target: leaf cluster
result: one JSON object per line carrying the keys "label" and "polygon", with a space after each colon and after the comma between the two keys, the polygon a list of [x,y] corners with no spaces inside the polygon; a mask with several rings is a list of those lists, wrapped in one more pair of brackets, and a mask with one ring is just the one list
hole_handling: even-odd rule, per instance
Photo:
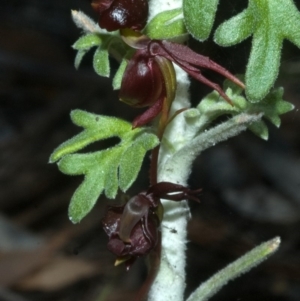
{"label": "leaf cluster", "polygon": [[[251,114],[263,114],[263,117],[277,127],[279,127],[281,122],[280,115],[293,110],[294,106],[290,103],[282,99],[284,91],[282,87],[273,89],[258,103],[250,103],[243,94],[243,90],[231,82],[227,80],[224,83],[224,90],[234,104],[231,105],[223,99],[220,96],[216,91],[214,91],[206,96],[199,104],[196,109],[199,111],[198,127],[202,130],[208,126],[215,119],[224,114],[234,116],[243,112]],[[249,129],[255,134],[264,140],[268,140],[268,127],[263,119],[249,125]]]}
{"label": "leaf cluster", "polygon": [[[250,102],[259,102],[266,96],[272,87],[278,75],[283,40],[287,39],[300,48],[300,37],[299,33],[300,23],[300,13],[297,9],[292,0],[249,0],[247,8],[240,13],[221,24],[217,29],[214,35],[214,41],[221,46],[231,46],[240,43],[251,36],[252,38],[252,46],[246,70],[246,95]],[[206,40],[209,36],[213,25],[219,0],[183,0],[183,9],[185,24],[188,31],[192,36],[200,41]]]}
{"label": "leaf cluster", "polygon": [[92,33],[88,33],[82,36],[74,43],[72,47],[77,51],[74,64],[76,69],[78,69],[80,65],[85,54],[89,51],[94,47],[96,47],[93,57],[93,69],[99,76],[108,77],[110,76],[110,67],[109,54],[112,54],[117,59],[121,61],[121,63],[114,77],[113,82],[113,89],[115,90],[120,88],[123,75],[127,65],[128,59],[132,54],[132,52],[121,40],[119,36],[115,32],[104,34],[97,32]]}
{"label": "leaf cluster", "polygon": [[[287,39],[300,48],[300,37],[299,33],[300,23],[300,14],[292,0],[249,0],[248,7],[219,26],[214,33],[214,41],[220,45],[226,47],[238,44],[248,38],[252,37],[252,45],[245,75],[247,99],[252,102],[260,102],[271,90],[278,75],[283,40]],[[186,38],[188,33],[198,40],[203,41],[209,37],[212,29],[217,11],[219,0],[184,0],[182,8],[162,12],[155,16],[144,29],[144,33],[153,39],[170,39],[181,41]],[[109,53],[114,55],[121,62],[120,67],[113,81],[113,89],[119,89],[128,58],[133,54],[121,40],[117,32],[108,33],[94,32],[88,33],[77,40],[73,48],[78,51],[75,60],[75,67],[78,68],[85,54],[93,47],[97,47],[94,54],[93,63],[94,70],[101,76],[110,77]]]}

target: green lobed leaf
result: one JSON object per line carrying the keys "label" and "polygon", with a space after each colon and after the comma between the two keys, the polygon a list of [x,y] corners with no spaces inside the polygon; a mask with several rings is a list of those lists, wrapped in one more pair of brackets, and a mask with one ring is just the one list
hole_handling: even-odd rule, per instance
{"label": "green lobed leaf", "polygon": [[72,122],[76,125],[84,128],[84,131],[63,143],[58,147],[54,150],[50,157],[49,163],[53,163],[59,160],[64,156],[75,152],[81,149],[94,142],[112,137],[124,137],[125,133],[131,132],[131,124],[123,120],[113,117],[98,115],[84,111],[80,110],[74,110],[70,113]]}
{"label": "green lobed leaf", "polygon": [[299,33],[300,23],[300,13],[297,9],[292,0],[249,0],[249,4],[247,9],[220,25],[216,31],[214,38],[215,42],[223,46],[230,46],[239,43],[251,35],[253,36],[251,52],[246,71],[246,95],[250,102],[259,102],[265,97],[273,86],[278,74],[283,40],[288,39],[293,43],[300,47],[300,37]]}
{"label": "green lobed leaf", "polygon": [[256,110],[260,110],[264,112],[264,117],[273,124],[277,127],[279,127],[281,122],[280,118],[280,114],[281,115],[290,111],[294,109],[294,105],[282,99],[284,90],[282,87],[281,87],[271,91],[261,102],[253,106]]}
{"label": "green lobed leaf", "polygon": [[90,33],[85,35],[81,37],[73,44],[72,48],[76,50],[78,50],[75,59],[74,65],[76,69],[78,69],[84,56],[90,49],[91,48],[95,46],[100,46],[102,43],[102,37],[98,34],[94,33]]}
{"label": "green lobed leaf", "polygon": [[177,8],[179,9],[170,10],[162,12],[158,14],[149,22],[144,30],[145,34],[152,39],[172,39],[186,34],[187,33],[184,22],[182,14],[182,8]]}
{"label": "green lobed leaf", "polygon": [[[58,162],[59,169],[64,173],[70,175],[84,175],[84,180],[72,197],[69,208],[69,216],[72,222],[77,223],[90,212],[102,192],[109,198],[115,198],[119,187],[125,192],[131,186],[135,180],[141,167],[143,159],[147,151],[158,145],[159,141],[155,135],[147,132],[145,128],[139,128],[132,130],[131,124],[117,118],[98,115],[79,110],[76,110],[71,113],[71,118],[75,124],[84,128],[82,132],[60,145],[52,154],[50,158],[50,162]],[[75,153],[91,143],[116,136],[120,138],[120,143],[111,148],[90,153]]]}
{"label": "green lobed leaf", "polygon": [[[119,172],[119,184],[121,191],[125,191],[132,185],[133,181],[137,176],[144,157],[146,152],[152,148],[157,143],[156,136],[149,134],[145,133],[138,137],[131,146],[127,148],[127,150],[123,153],[120,161]],[[126,175],[130,173],[133,175],[131,179]]]}
{"label": "green lobed leaf", "polygon": [[81,175],[83,170],[85,169],[84,180],[76,190],[71,199],[69,206],[69,218],[73,223],[77,223],[92,209],[96,202],[100,194],[104,188],[104,177],[102,177],[103,169],[93,169],[94,164],[95,166],[96,160],[92,154],[75,154],[73,155],[68,155],[58,162],[58,166],[61,171],[66,174],[71,175]]}
{"label": "green lobed leaf", "polygon": [[189,33],[196,39],[201,41],[206,40],[209,36],[213,25],[218,4],[220,0],[209,0],[211,1],[203,0],[183,0],[183,7],[184,19],[186,27]]}
{"label": "green lobed leaf", "polygon": [[100,47],[98,47],[95,52],[94,54],[93,61],[93,67],[96,73],[101,76],[105,77],[109,77],[110,75],[110,71],[109,56],[108,51],[107,49],[103,49]]}
{"label": "green lobed leaf", "polygon": [[229,46],[237,44],[241,42],[250,36],[253,32],[253,27],[248,25],[253,23],[253,16],[250,10],[246,9],[246,10],[226,21],[219,26],[215,32],[214,37],[215,42],[223,46]]}

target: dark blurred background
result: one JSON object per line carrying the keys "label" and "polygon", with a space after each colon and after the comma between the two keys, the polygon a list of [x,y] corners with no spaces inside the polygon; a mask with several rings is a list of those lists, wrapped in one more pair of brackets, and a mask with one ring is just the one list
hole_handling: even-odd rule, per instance
{"label": "dark blurred background", "polygon": [[[114,115],[130,120],[138,113],[118,101],[116,92],[112,92],[110,79],[99,78],[93,71],[91,65],[92,56],[88,54],[78,72],[73,68],[74,52],[70,47],[81,33],[71,22],[70,9],[80,9],[95,17],[87,0],[42,1],[34,0],[12,1],[2,0],[0,6],[0,254],[0,301],[77,301],[109,301],[132,300],[147,273],[143,260],[139,260],[128,274],[123,267],[113,267],[114,258],[106,249],[107,240],[101,228],[100,221],[108,201],[102,197],[93,211],[78,225],[72,225],[67,216],[67,207],[73,192],[81,181],[80,177],[63,176],[54,165],[47,164],[49,156],[54,148],[80,130],[70,122],[69,113],[72,109],[79,108],[101,114]],[[247,132],[202,154],[197,161],[190,180],[190,186],[195,189],[202,186],[201,204],[191,204],[193,217],[189,225],[189,241],[187,255],[187,294],[208,277],[258,244],[279,235],[282,239],[282,246],[278,252],[262,265],[231,283],[211,300],[216,301],[247,300],[300,301],[300,137],[299,133],[300,117],[298,112],[300,93],[300,51],[289,42],[285,42],[280,77],[277,84],[285,87],[284,98],[295,105],[295,110],[282,117],[282,125],[279,130],[270,125],[270,138],[267,143]],[[192,47],[227,67],[233,73],[243,72],[251,40],[227,49],[217,47],[210,40],[199,46],[191,40]],[[238,12],[247,5],[247,1],[221,1],[216,24]],[[209,91],[200,84],[192,83],[192,97],[195,104]],[[129,193],[135,193],[147,185],[147,161],[144,172]],[[112,73],[116,70],[118,64],[112,63]],[[213,80],[220,80],[212,74],[209,74]]]}

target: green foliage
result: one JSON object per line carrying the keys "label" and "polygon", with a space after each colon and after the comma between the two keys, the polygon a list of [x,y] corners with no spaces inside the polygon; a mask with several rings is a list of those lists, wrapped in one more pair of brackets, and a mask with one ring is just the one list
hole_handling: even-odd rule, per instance
{"label": "green foliage", "polygon": [[75,59],[75,63],[74,64],[76,69],[78,69],[83,58],[86,53],[93,47],[99,47],[102,45],[103,39],[101,35],[96,33],[90,33],[80,37],[73,45],[72,48],[78,51],[77,52]]}
{"label": "green foliage", "polygon": [[93,66],[95,71],[99,76],[108,77],[110,76],[110,70],[109,57],[108,50],[104,48],[98,47],[95,52],[94,54],[93,61]]}
{"label": "green foliage", "polygon": [[[93,114],[79,110],[75,110],[71,112],[71,118],[73,123],[84,128],[82,132],[60,145],[52,154],[50,158],[50,163],[57,162],[60,170],[64,173],[70,175],[84,175],[84,181],[75,192],[71,200],[69,208],[69,217],[73,223],[77,223],[88,214],[95,204],[98,198],[103,191],[108,198],[115,198],[119,187],[124,192],[131,186],[135,180],[141,167],[142,162],[146,152],[159,144],[158,138],[153,134],[147,132],[145,128],[139,128],[132,130],[131,124],[117,118]],[[112,137],[120,137],[120,143],[113,147],[107,149],[89,153],[75,153],[91,143]]]}
{"label": "green foliage", "polygon": [[277,78],[280,61],[281,51],[283,40],[288,39],[300,48],[300,36],[299,32],[300,24],[300,14],[292,0],[249,0],[249,5],[244,11],[220,25],[215,34],[215,40],[219,45],[226,46],[234,45],[241,42],[251,35],[253,36],[251,52],[246,71],[246,94],[248,99],[253,102],[257,102],[264,98],[270,90]]}
{"label": "green foliage", "polygon": [[102,42],[102,38],[99,34],[95,33],[90,33],[83,36],[82,36],[73,44],[72,48],[76,50],[88,50],[92,47],[96,46],[100,46]]}
{"label": "green foliage", "polygon": [[196,39],[202,41],[208,38],[212,28],[219,0],[209,0],[211,1],[203,0],[184,0],[183,3],[184,20],[185,20],[186,27],[190,34]]}
{"label": "green foliage", "polygon": [[127,66],[128,62],[127,59],[123,59],[113,79],[113,89],[116,90],[120,89],[122,81],[123,75]]}
{"label": "green foliage", "polygon": [[[239,43],[252,35],[253,38],[251,51],[246,70],[246,94],[249,101],[254,102],[258,102],[265,97],[272,87],[278,75],[283,40],[287,39],[300,48],[300,37],[299,33],[300,23],[300,13],[297,9],[292,0],[249,0],[248,7],[243,11],[220,25],[216,31],[214,38],[215,42],[222,46],[231,46]],[[206,1],[204,0],[184,0],[183,5],[184,16],[186,27],[190,34],[197,39],[201,41],[205,40],[209,35],[214,21],[219,0]]]}
{"label": "green foliage", "polygon": [[[282,99],[283,95],[283,88],[272,89],[260,103],[254,103],[248,102],[242,94],[242,89],[226,79],[224,86],[226,93],[233,102],[233,106],[222,99],[216,91],[209,94],[201,101],[197,108],[200,112],[200,115],[203,120],[203,123],[207,124],[222,115],[229,114],[233,116],[243,112],[253,114],[254,112],[258,114],[263,113],[264,118],[279,128],[280,124],[280,115],[281,115],[290,111],[295,107],[291,103],[287,102]],[[249,126],[250,130],[261,138],[267,140],[268,138],[268,129],[264,121],[262,120],[254,123]]]}
{"label": "green foliage", "polygon": [[[116,48],[116,52],[120,50],[118,46],[120,39],[116,37],[116,33],[108,34],[93,33],[89,33],[83,36],[82,36],[74,43],[72,47],[77,51],[74,64],[76,69],[78,69],[85,54],[93,47],[97,47],[94,54],[93,59],[93,67],[95,71],[99,76],[107,77],[111,76],[110,75],[109,50],[112,44]],[[118,41],[118,43],[114,42]]]}
{"label": "green foliage", "polygon": [[78,69],[85,54],[86,54],[87,50],[78,50],[76,56],[75,55],[75,59],[74,63],[75,69]]}
{"label": "green foliage", "polygon": [[184,23],[182,15],[182,9],[181,8],[162,12],[155,16],[148,24],[144,30],[145,34],[152,39],[170,39],[178,37],[186,34],[187,32]]}

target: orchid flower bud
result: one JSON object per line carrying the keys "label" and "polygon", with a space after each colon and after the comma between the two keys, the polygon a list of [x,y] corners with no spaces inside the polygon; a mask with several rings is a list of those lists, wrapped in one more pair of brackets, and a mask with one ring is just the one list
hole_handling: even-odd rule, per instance
{"label": "orchid flower bud", "polygon": [[124,28],[130,28],[134,30],[140,30],[144,28],[146,24],[148,15],[148,0],[92,0],[91,4],[94,10],[98,13],[99,17],[99,26],[109,31],[113,31],[118,30]]}

